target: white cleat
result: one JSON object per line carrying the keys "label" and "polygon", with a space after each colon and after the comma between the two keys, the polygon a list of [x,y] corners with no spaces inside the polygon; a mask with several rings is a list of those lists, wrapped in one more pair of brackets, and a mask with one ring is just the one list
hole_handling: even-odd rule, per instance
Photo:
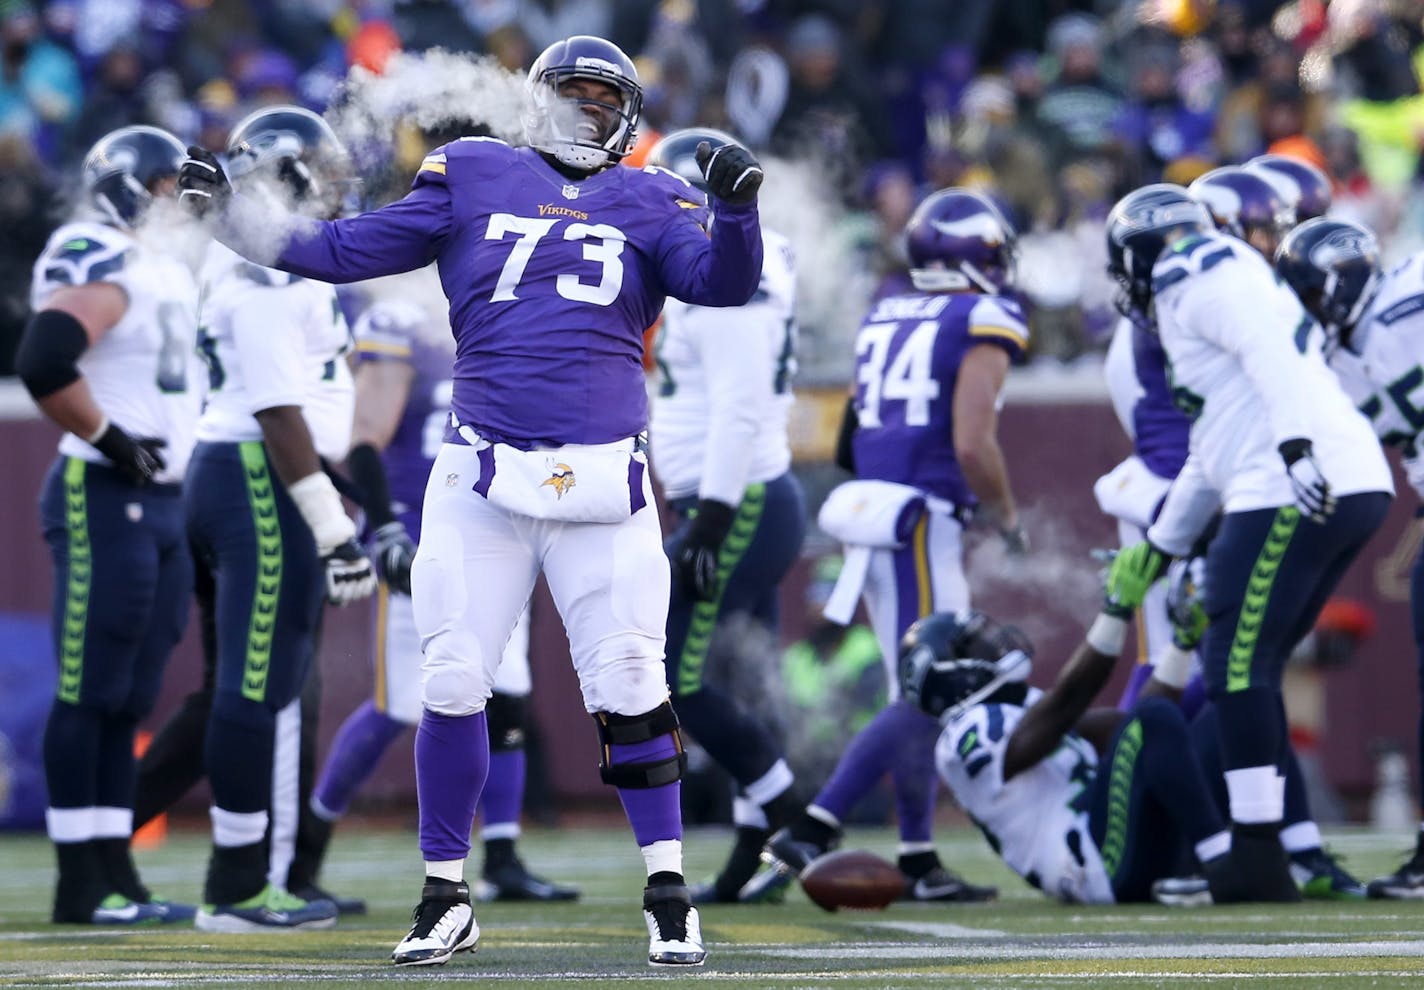
{"label": "white cleat", "polygon": [[456,883],[427,877],[422,893],[422,900],[412,913],[413,927],[392,952],[392,960],[395,965],[437,965],[446,963],[455,952],[477,950],[479,931],[470,902],[469,886],[463,882]]}
{"label": "white cleat", "polygon": [[705,963],[706,953],[700,930],[699,912],[692,905],[690,893],[685,883],[645,887],[643,902],[645,919],[649,933],[649,965],[682,966],[695,966]]}

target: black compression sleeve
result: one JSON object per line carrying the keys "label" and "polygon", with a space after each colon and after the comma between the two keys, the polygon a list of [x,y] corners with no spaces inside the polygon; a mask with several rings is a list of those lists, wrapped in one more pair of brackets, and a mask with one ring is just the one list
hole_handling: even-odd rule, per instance
{"label": "black compression sleeve", "polygon": [[363,443],[354,447],[348,454],[347,463],[351,478],[363,493],[362,503],[371,527],[375,529],[395,520],[384,463],[375,448],[370,443]]}
{"label": "black compression sleeve", "polygon": [[855,409],[854,398],[848,398],[846,404],[836,443],[835,454],[835,463],[851,473],[855,473],[855,467],[852,441],[853,435],[858,425],[858,416]]}
{"label": "black compression sleeve", "polygon": [[84,328],[74,316],[62,310],[48,309],[36,313],[27,324],[16,354],[15,367],[26,388],[35,399],[42,399],[78,380],[80,375],[76,362],[90,344]]}

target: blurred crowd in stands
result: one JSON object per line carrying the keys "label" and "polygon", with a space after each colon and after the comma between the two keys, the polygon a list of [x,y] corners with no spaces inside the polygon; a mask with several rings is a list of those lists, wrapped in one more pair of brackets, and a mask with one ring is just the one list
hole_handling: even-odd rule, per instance
{"label": "blurred crowd in stands", "polygon": [[1304,157],[1331,173],[1340,211],[1376,227],[1394,255],[1424,246],[1424,185],[1418,173],[1424,118],[1420,81],[1423,0],[666,0],[0,0],[0,373],[24,321],[30,264],[65,208],[65,188],[87,146],[109,130],[130,123],[153,123],[209,147],[221,148],[231,125],[256,106],[284,101],[327,110],[353,65],[378,74],[393,53],[433,49],[489,55],[520,72],[546,44],[573,33],[601,34],[636,56],[646,94],[643,149],[657,132],[697,123],[725,126],[763,155],[804,159],[832,179],[864,265],[878,278],[893,278],[902,266],[897,234],[921,195],[955,183],[993,187],[1020,230],[1020,283],[1033,312],[1036,356],[1069,363],[1103,348],[1112,316],[1100,222],[1114,199],[1133,185],[1160,180],[1186,182],[1212,166],[1270,151]]}

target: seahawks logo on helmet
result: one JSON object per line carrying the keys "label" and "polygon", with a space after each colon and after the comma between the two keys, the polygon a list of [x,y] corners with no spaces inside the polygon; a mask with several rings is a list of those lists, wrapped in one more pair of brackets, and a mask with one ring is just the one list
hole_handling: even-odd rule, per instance
{"label": "seahawks logo on helmet", "polygon": [[963,617],[947,613],[935,613],[913,623],[902,640],[899,662],[900,683],[904,697],[932,716],[948,722],[1010,684],[1026,680],[1032,665],[1032,645],[1017,627],[998,624],[982,612],[972,612]]}

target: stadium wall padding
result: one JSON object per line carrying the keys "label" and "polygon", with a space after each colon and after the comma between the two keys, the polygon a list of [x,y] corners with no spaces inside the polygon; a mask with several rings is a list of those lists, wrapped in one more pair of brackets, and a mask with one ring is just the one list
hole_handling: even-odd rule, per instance
{"label": "stadium wall padding", "polygon": [[[1114,545],[1116,527],[1098,512],[1091,494],[1091,483],[1127,452],[1126,442],[1106,402],[1011,404],[1003,411],[1001,435],[1016,492],[1029,523],[1035,551],[1022,563],[1005,561],[991,533],[979,538],[969,552],[977,606],[1026,628],[1038,646],[1034,682],[1044,684],[1071,650],[1096,609],[1095,568],[1089,549]],[[1406,595],[1414,545],[1404,543],[1417,500],[1399,478],[1401,492],[1382,531],[1342,583],[1338,595],[1362,601],[1373,611],[1378,627],[1345,667],[1326,671],[1322,763],[1327,779],[1349,797],[1362,797],[1373,786],[1373,748],[1382,741],[1403,747],[1413,761],[1418,690]],[[0,490],[0,546],[6,550],[0,573],[0,611],[22,622],[43,619],[49,607],[51,568],[37,525],[37,495],[58,435],[53,425],[35,419],[0,420],[0,448],[6,452],[6,479]],[[595,729],[582,707],[558,617],[542,584],[536,596],[531,652],[535,688],[532,709],[544,744],[553,797],[616,804],[616,798],[598,782]],[[329,608],[321,659],[325,688],[321,730],[324,745],[344,717],[369,691],[370,607]],[[414,803],[409,733],[390,751],[360,799],[368,807]],[[147,723],[153,728],[198,680],[199,663],[192,621],[188,633],[171,663],[158,709]],[[806,626],[802,595],[808,570],[804,559],[783,590],[783,639],[796,639]],[[54,661],[29,637],[0,643],[10,668],[32,664],[37,671]],[[840,475],[828,465],[798,464],[806,479],[812,510]],[[1130,661],[1125,659],[1104,702],[1113,703]],[[192,809],[205,808],[205,793],[190,795]],[[0,732],[5,726],[7,699],[0,699]],[[813,535],[811,549],[827,547]]]}

